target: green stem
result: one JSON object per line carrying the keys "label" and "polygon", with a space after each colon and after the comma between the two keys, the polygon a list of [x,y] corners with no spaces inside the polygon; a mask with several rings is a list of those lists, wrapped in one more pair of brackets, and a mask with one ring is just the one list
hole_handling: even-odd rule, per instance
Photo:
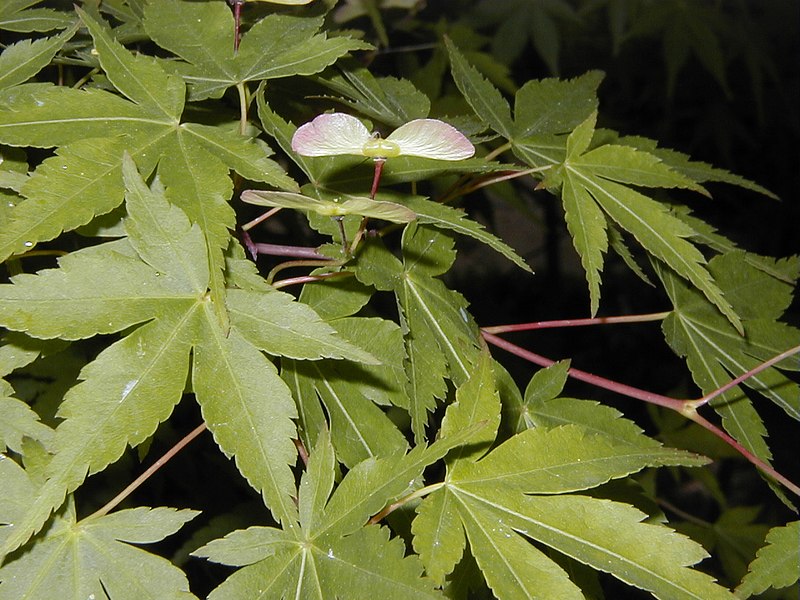
{"label": "green stem", "polygon": [[239,98],[240,112],[239,130],[241,135],[246,135],[248,119],[249,99],[249,93],[245,82],[241,82],[236,85]]}
{"label": "green stem", "polygon": [[487,161],[493,160],[497,156],[508,150],[512,147],[512,142],[507,142],[499,146],[487,154],[484,158]]}
{"label": "green stem", "polygon": [[374,524],[379,522],[389,514],[398,508],[417,498],[423,497],[436,491],[447,484],[444,482],[437,482],[437,483],[426,486],[400,499],[393,503],[388,505],[381,511],[368,520],[367,524]]}

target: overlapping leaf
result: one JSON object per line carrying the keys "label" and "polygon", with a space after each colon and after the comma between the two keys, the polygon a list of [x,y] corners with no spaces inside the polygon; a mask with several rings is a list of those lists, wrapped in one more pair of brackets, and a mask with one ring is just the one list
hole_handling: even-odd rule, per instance
{"label": "overlapping leaf", "polygon": [[221,97],[227,88],[246,82],[317,73],[350,51],[368,49],[370,45],[344,35],[329,38],[319,31],[323,18],[300,17],[291,15],[272,14],[261,20],[242,36],[238,51],[234,53],[234,24],[231,12],[224,4],[213,2],[196,3],[177,0],[165,0],[148,4],[145,11],[144,26],[149,36],[159,45],[184,59],[187,63],[175,63],[171,66],[189,83],[191,100]]}
{"label": "overlapping leaf", "polygon": [[[797,344],[800,334],[797,329],[777,320],[791,303],[792,285],[787,281],[795,281],[800,271],[800,264],[796,258],[779,261],[750,257],[742,251],[734,251],[710,260],[709,268],[738,313],[742,315],[745,335],[741,335],[715,311],[706,298],[664,269],[659,272],[675,309],[662,325],[666,339],[675,352],[686,359],[695,381],[705,394],[729,381],[732,374],[744,373],[768,359]],[[765,440],[766,429],[750,398],[740,389],[734,388],[710,403],[722,416],[725,429],[742,444],[762,458],[769,459],[771,455]],[[743,384],[778,405],[793,419],[800,420],[800,386],[781,373],[780,369],[798,370],[800,364],[795,356],[746,380]],[[770,272],[783,274],[779,279]]]}
{"label": "overlapping leaf", "polygon": [[[232,294],[228,308],[235,316],[229,333],[222,329],[207,293],[209,274],[204,237],[181,210],[166,201],[163,189],[146,187],[129,158],[123,166],[127,190],[128,238],[80,251],[62,258],[60,268],[14,278],[14,283],[0,286],[0,323],[11,329],[24,330],[31,336],[72,339],[116,332],[146,322],[106,349],[80,373],[82,382],[69,391],[58,413],[64,419],[57,429],[52,443],[56,453],[47,468],[47,482],[13,529],[3,554],[23,543],[82,480],[118,459],[127,445],[135,446],[151,435],[180,399],[188,377],[190,352],[194,347],[193,388],[208,427],[223,452],[234,457],[243,475],[261,494],[278,519],[291,524],[297,517],[291,498],[296,487],[289,467],[296,455],[293,443],[295,408],[288,389],[260,349],[304,358],[343,357],[374,362],[372,356],[341,339],[310,308],[295,306],[288,295],[270,290],[263,301],[242,290]],[[259,315],[258,306],[272,307],[271,317]],[[291,322],[281,322],[288,314]]]}
{"label": "overlapping leaf", "polygon": [[108,515],[77,521],[74,508],[70,507],[63,516],[56,518],[46,535],[31,551],[0,568],[0,598],[51,599],[54,591],[75,598],[153,599],[176,598],[187,600],[197,597],[190,593],[188,581],[184,573],[167,560],[132,545],[157,542],[177,531],[199,512],[190,510],[177,510],[164,507],[127,509]]}
{"label": "overlapping leaf", "polygon": [[436,398],[443,399],[446,388],[444,380],[448,377],[459,384],[468,379],[477,351],[477,329],[466,311],[467,304],[461,296],[448,288],[436,277],[448,269],[455,257],[450,239],[428,226],[422,227],[412,224],[404,230],[402,263],[377,242],[368,242],[361,248],[355,274],[359,280],[382,290],[391,290],[396,295],[404,328],[407,358],[405,365],[407,382],[408,406],[416,439],[423,440],[428,414],[435,406]]}
{"label": "overlapping leaf", "polygon": [[242,136],[233,136],[216,128],[180,123],[186,87],[179,77],[167,74],[152,57],[133,55],[111,37],[105,26],[81,11],[80,15],[93,37],[99,60],[109,80],[125,98],[100,90],[81,90],[37,84],[20,85],[5,91],[0,98],[0,143],[45,147],[60,146],[57,155],[44,161],[20,190],[27,199],[12,210],[10,223],[0,233],[0,258],[29,250],[37,242],[53,239],[61,233],[89,222],[95,216],[109,212],[123,200],[121,165],[123,151],[129,151],[148,175],[161,160],[159,172],[171,201],[181,207],[202,230],[208,246],[212,293],[218,307],[223,306],[222,249],[227,248],[235,217],[227,202],[233,190],[228,171],[236,168],[241,174],[288,190],[296,187],[275,162],[268,160],[269,150]]}
{"label": "overlapping leaf", "polygon": [[303,439],[313,445],[325,420],[320,405],[321,401],[329,417],[331,436],[339,460],[349,467],[368,458],[386,455],[406,449],[407,442],[397,426],[379,406],[406,406],[402,363],[404,355],[400,330],[393,322],[375,318],[342,318],[329,322],[345,340],[357,341],[369,353],[381,362],[377,365],[352,365],[327,361],[300,363],[284,360],[282,374],[297,400]]}
{"label": "overlapping leaf", "polygon": [[5,0],[0,6],[0,29],[17,32],[44,32],[67,27],[71,24],[72,19],[60,11],[50,8],[30,8],[38,4],[43,4],[42,0]]}
{"label": "overlapping leaf", "polygon": [[441,598],[431,580],[423,577],[420,561],[414,556],[404,557],[404,545],[399,538],[389,539],[389,529],[375,525],[363,524],[386,504],[411,490],[425,467],[442,458],[450,449],[469,440],[478,428],[474,427],[427,447],[419,446],[407,454],[401,451],[379,459],[369,459],[354,466],[331,495],[335,471],[334,453],[327,430],[322,429],[300,486],[298,501],[301,527],[291,530],[257,527],[236,531],[221,539],[217,539],[194,553],[216,562],[243,567],[229,578],[210,595],[211,600],[235,597],[278,596],[290,593],[298,597],[321,598],[353,597],[418,598]]}
{"label": "overlapping leaf", "polygon": [[758,551],[756,559],[750,564],[748,573],[736,589],[737,598],[747,598],[755,594],[759,594],[771,587],[777,589],[788,587],[798,581],[797,557],[798,541],[800,537],[800,522],[794,521],[785,526],[772,529],[766,537],[767,544]]}
{"label": "overlapping leaf", "polygon": [[[663,447],[631,427],[624,436],[598,432],[574,424],[550,428],[542,426],[519,433],[484,455],[487,445],[473,445],[474,451],[450,456],[444,486],[423,500],[413,525],[414,546],[432,577],[441,584],[463,554],[467,538],[471,551],[494,593],[505,598],[581,598],[580,590],[554,561],[524,539],[529,538],[663,598],[732,598],[731,594],[703,573],[687,568],[707,555],[700,546],[662,526],[641,523],[646,515],[628,505],[574,494],[650,466],[677,464],[699,465],[706,461],[700,457]],[[458,402],[448,409],[441,434],[446,437],[464,426],[492,415],[498,424],[500,411],[489,360],[480,360],[468,382],[459,391]]]}

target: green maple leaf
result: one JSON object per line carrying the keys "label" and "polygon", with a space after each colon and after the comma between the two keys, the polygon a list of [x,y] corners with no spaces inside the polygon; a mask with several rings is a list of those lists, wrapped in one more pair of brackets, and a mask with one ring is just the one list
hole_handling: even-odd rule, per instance
{"label": "green maple leaf", "polygon": [[337,93],[344,95],[334,98],[339,102],[369,117],[396,128],[413,119],[423,118],[427,117],[430,109],[430,100],[408,80],[391,77],[375,77],[365,68],[351,65],[352,68],[343,69],[340,75],[329,78],[318,77],[317,81]]}
{"label": "green maple leaf", "polygon": [[567,157],[562,166],[546,180],[552,186],[560,186],[566,214],[566,220],[585,271],[590,290],[591,313],[595,314],[599,306],[600,292],[600,275],[603,265],[603,255],[607,248],[607,219],[613,220],[619,227],[627,231],[653,256],[664,262],[699,289],[737,329],[741,331],[740,318],[704,266],[706,260],[688,239],[695,233],[687,224],[671,215],[666,206],[647,197],[632,187],[680,187],[704,191],[698,184],[666,166],[654,156],[625,146],[604,145],[589,150],[596,115],[592,115],[569,136],[567,144]]}
{"label": "green maple leaf", "polygon": [[210,287],[218,308],[224,305],[223,251],[228,245],[236,217],[228,202],[233,189],[228,170],[234,169],[247,177],[286,189],[296,189],[294,182],[269,157],[269,150],[223,129],[180,121],[185,99],[185,85],[179,77],[167,74],[151,56],[133,55],[113,39],[103,24],[77,9],[93,38],[100,62],[109,80],[125,98],[100,90],[81,90],[32,83],[8,89],[0,99],[0,143],[41,147],[60,146],[56,155],[42,162],[20,191],[27,198],[12,211],[10,222],[0,234],[0,258],[29,250],[35,243],[56,238],[60,233],[85,224],[121,204],[124,192],[120,174],[124,150],[136,158],[144,173],[149,174],[158,164],[161,181],[167,186],[167,196],[199,224],[207,241],[211,278]]}
{"label": "green maple leaf", "polygon": [[75,33],[78,29],[77,23],[60,34],[51,38],[47,38],[34,41],[28,40],[23,40],[7,46],[0,56],[0,90],[25,82],[32,77],[51,62],[52,58]]}
{"label": "green maple leaf", "polygon": [[[709,303],[705,297],[690,289],[665,268],[658,270],[675,309],[662,325],[668,345],[679,355],[686,358],[694,380],[704,393],[709,393],[729,381],[732,375],[742,374],[783,351],[797,344],[799,330],[778,320],[791,302],[793,284],[800,272],[800,261],[795,258],[778,261],[749,255],[742,251],[733,251],[710,260],[709,269],[743,320],[744,336],[740,335]],[[735,388],[710,401],[711,405],[722,416],[725,429],[748,449],[767,461],[771,454],[765,440],[766,429],[750,398],[743,390]],[[743,384],[778,405],[793,419],[800,420],[800,387],[775,368],[798,370],[798,361],[789,359],[746,380]]]}
{"label": "green maple leaf", "polygon": [[298,404],[299,420],[303,439],[312,447],[326,421],[321,410],[320,402],[329,416],[331,437],[339,460],[349,467],[367,458],[389,454],[407,448],[407,442],[398,427],[380,407],[389,405],[402,406],[407,405],[404,386],[405,380],[402,365],[404,355],[400,329],[390,321],[374,318],[340,318],[329,322],[345,340],[358,340],[362,347],[379,360],[380,364],[368,365],[364,364],[354,365],[328,361],[301,363],[286,360],[282,361],[282,376],[289,385]]}
{"label": "green maple leaf", "polygon": [[628,475],[648,466],[680,464],[698,465],[707,462],[704,458],[664,447],[636,431],[632,424],[608,435],[573,424],[551,427],[541,426],[523,431],[486,453],[499,423],[500,406],[489,359],[485,355],[474,368],[471,378],[459,390],[458,401],[448,408],[441,434],[443,439],[471,424],[491,418],[495,424],[480,430],[485,441],[455,450],[448,458],[448,470],[442,486],[420,503],[412,528],[414,545],[431,577],[441,585],[460,559],[469,540],[470,550],[488,583],[498,597],[582,598],[580,590],[558,564],[527,540],[532,540],[663,598],[732,598],[731,594],[703,573],[687,568],[707,555],[700,546],[664,526],[641,523],[645,515],[631,506],[576,493]]}
{"label": "green maple leaf", "polygon": [[171,68],[182,75],[190,87],[190,99],[197,100],[221,97],[227,88],[249,81],[257,81],[297,75],[309,75],[319,72],[350,51],[372,49],[371,45],[346,36],[329,37],[319,32],[324,17],[299,17],[286,14],[272,14],[260,20],[242,36],[238,51],[234,52],[233,38],[234,24],[231,12],[225,5],[217,2],[199,3],[166,0],[147,4],[143,24],[149,36],[159,45],[184,59],[187,63],[172,63]]}
{"label": "green maple leaf", "polygon": [[[167,560],[132,545],[157,542],[176,532],[187,522],[197,515],[199,511],[141,507],[123,510],[109,515],[78,520],[71,502],[64,513],[58,516],[48,530],[30,551],[0,568],[0,596],[7,598],[51,599],[54,590],[74,598],[157,599],[172,598],[189,600],[196,597],[190,593],[186,575]],[[28,491],[35,493],[35,486],[30,485]]]}
{"label": "green maple leaf", "polygon": [[679,3],[665,2],[646,7],[638,18],[636,25],[629,33],[629,37],[648,36],[657,33],[661,35],[662,49],[667,69],[667,92],[669,96],[673,95],[678,75],[687,62],[690,56],[694,55],[727,95],[731,94],[727,80],[725,58],[720,42],[721,35],[733,27],[719,7],[711,8],[695,3]]}
{"label": "green maple leaf", "polygon": [[767,534],[766,539],[767,544],[758,551],[756,557],[749,566],[748,572],[735,591],[738,598],[747,598],[755,594],[759,594],[770,588],[780,589],[795,584],[798,580],[797,559],[798,540],[800,536],[800,522],[794,521],[784,526],[774,528]]}
{"label": "green maple leaf", "polygon": [[258,490],[279,521],[292,524],[297,516],[291,498],[296,492],[290,466],[297,456],[293,445],[295,408],[289,390],[262,351],[302,358],[345,357],[375,363],[373,356],[342,339],[309,308],[294,302],[289,295],[268,288],[260,298],[247,290],[233,290],[226,306],[232,324],[229,331],[223,330],[207,291],[210,278],[205,237],[178,207],[168,203],[160,186],[147,187],[129,157],[123,163],[127,203],[127,238],[78,251],[61,259],[59,268],[13,278],[13,283],[0,286],[0,323],[12,330],[23,330],[33,337],[75,339],[116,332],[140,325],[101,352],[80,374],[81,382],[69,390],[57,414],[63,419],[53,437],[54,454],[46,469],[46,481],[7,541],[3,554],[24,542],[84,479],[118,459],[127,445],[138,446],[168,417],[184,392],[192,353],[192,387],[208,427],[223,453],[234,458],[243,476]]}
{"label": "green maple leaf", "polygon": [[51,429],[39,421],[39,417],[28,405],[13,396],[14,391],[11,385],[3,379],[0,379],[0,452],[4,452],[8,448],[20,454],[23,454],[23,438],[26,437],[41,442],[46,448],[51,443],[53,433]]}
{"label": "green maple leaf", "polygon": [[292,530],[280,530],[268,527],[254,527],[234,532],[193,552],[214,561],[241,567],[208,597],[213,600],[224,598],[249,598],[261,595],[281,595],[290,590],[293,595],[314,598],[360,597],[411,598],[441,598],[431,580],[422,577],[421,565],[415,556],[405,557],[404,545],[399,538],[389,539],[389,529],[375,525],[364,525],[368,519],[390,502],[413,490],[425,467],[440,459],[452,448],[467,441],[477,431],[474,426],[449,439],[437,441],[429,447],[419,446],[407,453],[400,451],[382,458],[371,458],[354,466],[333,491],[336,458],[326,428],[321,431],[300,484],[298,500],[300,527]]}
{"label": "green maple leaf", "polygon": [[530,42],[533,46],[552,74],[559,73],[559,59],[562,42],[559,22],[579,22],[579,16],[566,0],[488,0],[478,4],[469,19],[478,27],[493,26],[492,54],[502,62],[508,64],[519,58]]}
{"label": "green maple leaf", "polygon": [[0,29],[17,32],[43,32],[55,29],[67,28],[73,21],[72,17],[65,13],[51,8],[29,8],[44,2],[40,0],[5,0],[0,7]]}
{"label": "green maple leaf", "polygon": [[[367,241],[361,248],[354,273],[359,280],[382,290],[394,291],[400,309],[407,353],[405,382],[413,430],[418,441],[424,440],[428,413],[436,406],[436,400],[444,397],[446,390],[445,378],[450,378],[459,385],[469,377],[476,356],[479,336],[476,326],[467,312],[467,303],[461,295],[447,288],[436,276],[447,271],[455,257],[450,239],[428,226],[422,226],[412,223],[403,232],[403,261],[398,260],[376,240]],[[414,207],[418,209],[423,206],[418,202]]]}

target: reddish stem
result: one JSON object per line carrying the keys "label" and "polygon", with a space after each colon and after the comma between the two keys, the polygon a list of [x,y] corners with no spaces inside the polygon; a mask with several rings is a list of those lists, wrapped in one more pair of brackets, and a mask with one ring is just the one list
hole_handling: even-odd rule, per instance
{"label": "reddish stem", "polygon": [[245,0],[233,0],[233,8],[235,24],[234,27],[234,31],[235,35],[234,40],[234,53],[238,52],[238,49],[240,41],[240,23],[241,7],[244,1]]}
{"label": "reddish stem", "polygon": [[332,260],[332,259],[319,253],[315,248],[261,243],[257,243],[253,245],[258,254],[274,256],[280,256],[300,258],[320,260]]}
{"label": "reddish stem", "polygon": [[747,379],[771,367],[789,357],[800,352],[800,344],[785,351],[762,363],[753,369],[735,378],[726,384],[695,401],[691,401],[692,405],[697,408],[706,404],[714,398],[722,394],[741,383]]}
{"label": "reddish stem", "polygon": [[506,325],[501,325],[481,328],[482,332],[493,334],[521,331],[525,331],[552,328],[571,327],[597,325],[642,322],[662,320],[671,313],[668,312],[608,317],[601,317],[581,319],[556,320]]}
{"label": "reddish stem", "polygon": [[[654,404],[666,407],[680,412],[684,405],[683,401],[643,390],[574,368],[570,368],[568,374],[574,378],[599,387]],[[482,330],[483,337],[488,342],[528,361],[544,367],[551,366],[557,362],[520,347],[497,336]]]}
{"label": "reddish stem", "polygon": [[202,423],[180,440],[153,464],[122,491],[105,505],[90,516],[89,518],[102,516],[106,514],[119,504],[148,479],[158,470],[194,439],[206,430],[206,424]]}
{"label": "reddish stem", "polygon": [[381,158],[374,158],[374,173],[373,180],[370,193],[370,198],[374,200],[378,189],[384,164],[385,164],[385,159]]}
{"label": "reddish stem", "polygon": [[[697,407],[756,373],[761,371],[800,351],[800,345],[782,353],[698,400],[679,400],[616,382],[578,369],[570,368],[567,374],[576,379],[630,397],[668,408],[680,413],[719,438],[732,447],[746,459],[767,475],[800,497],[800,487],[789,480],[738,442],[723,430],[713,424],[697,413]],[[555,361],[522,348],[482,329],[482,337],[488,342],[513,354],[540,366],[547,367],[554,365]]]}

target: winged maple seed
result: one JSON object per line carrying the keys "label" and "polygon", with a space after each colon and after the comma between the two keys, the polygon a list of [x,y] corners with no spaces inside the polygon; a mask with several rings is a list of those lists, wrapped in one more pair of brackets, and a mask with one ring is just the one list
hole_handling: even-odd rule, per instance
{"label": "winged maple seed", "polygon": [[327,113],[316,117],[296,130],[291,143],[292,149],[300,155],[314,157],[341,155],[359,155],[371,158],[376,162],[370,197],[374,199],[380,179],[384,162],[389,158],[401,156],[411,156],[450,161],[464,160],[474,155],[475,148],[464,135],[451,125],[436,119],[416,119],[402,125],[384,139],[376,132],[370,133],[360,120],[350,115],[342,113]]}
{"label": "winged maple seed", "polygon": [[351,154],[383,160],[399,156],[412,156],[451,161],[463,160],[474,155],[475,148],[464,135],[451,125],[436,119],[415,119],[401,126],[384,139],[376,133],[372,133],[355,117],[340,112],[320,115],[298,128],[292,139],[292,149],[299,154],[312,157]]}

